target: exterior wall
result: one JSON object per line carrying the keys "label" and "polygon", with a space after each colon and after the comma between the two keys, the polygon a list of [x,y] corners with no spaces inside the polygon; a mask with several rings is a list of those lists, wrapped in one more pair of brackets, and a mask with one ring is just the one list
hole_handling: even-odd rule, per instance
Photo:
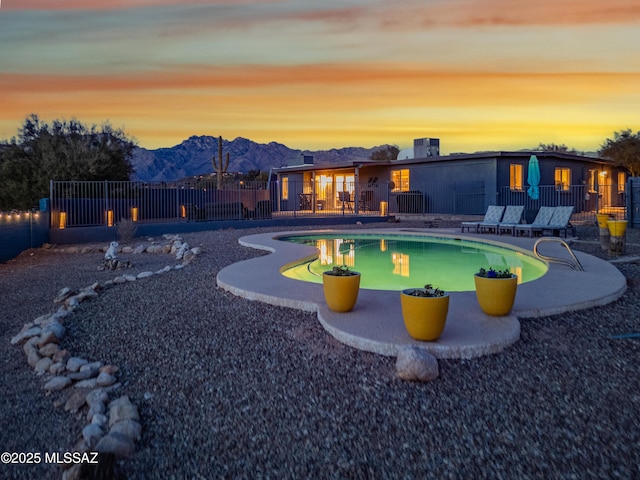
{"label": "exterior wall", "polygon": [[3,213],[0,216],[0,262],[5,262],[17,256],[23,251],[30,248],[39,248],[45,243],[49,242],[49,212],[45,210],[37,212],[21,212],[19,216],[15,214]]}
{"label": "exterior wall", "polygon": [[[326,216],[322,217],[306,216],[302,217],[284,217],[276,219],[256,220],[213,221],[178,223],[139,224],[136,234],[136,238],[143,238],[170,234],[209,231],[225,229],[237,229],[263,227],[314,226],[326,226],[340,224],[354,224],[354,216]],[[67,228],[62,230],[56,229],[51,229],[50,243],[59,245],[64,244],[75,244],[117,241],[117,229],[113,227],[98,226],[100,227],[87,227]],[[386,222],[388,217],[363,216],[356,219],[362,223],[369,223]]]}
{"label": "exterior wall", "polygon": [[471,160],[467,159],[451,159],[438,161],[415,163],[397,161],[388,167],[388,179],[390,179],[390,171],[395,169],[406,168],[410,169],[410,190],[419,190],[436,187],[446,187],[463,184],[482,182],[485,187],[484,204],[477,208],[484,213],[487,206],[496,203],[496,197],[498,189],[496,171],[496,158],[484,158]]}
{"label": "exterior wall", "polygon": [[[555,172],[557,168],[565,168],[570,170],[570,179],[571,191],[558,191],[553,204],[574,205],[577,211],[596,209],[596,197],[598,204],[608,206],[621,207],[625,205],[626,199],[626,193],[619,193],[618,182],[618,172],[625,172],[623,168],[617,167],[598,161],[591,161],[587,159],[567,158],[563,155],[543,152],[534,152],[539,161],[540,169],[540,185],[547,186],[555,186]],[[525,196],[528,187],[527,176],[530,155],[514,155],[502,155],[498,161],[497,170],[498,184],[502,190],[510,186],[510,165],[517,164],[523,166],[523,185],[524,191],[520,193],[514,192],[510,196],[509,200],[501,200],[501,204],[518,202],[514,196],[520,195]],[[601,172],[606,171],[607,175],[603,177],[597,176],[600,184],[598,187],[599,193],[596,195],[594,186],[590,184],[590,170]]]}

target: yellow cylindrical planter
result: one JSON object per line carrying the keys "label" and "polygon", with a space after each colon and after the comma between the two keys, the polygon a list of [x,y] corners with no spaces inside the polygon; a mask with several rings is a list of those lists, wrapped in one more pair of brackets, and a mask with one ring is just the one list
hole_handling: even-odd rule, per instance
{"label": "yellow cylindrical planter", "polygon": [[611,235],[611,236],[620,237],[625,235],[627,224],[627,220],[607,220],[607,226]]}
{"label": "yellow cylindrical planter", "polygon": [[605,214],[596,214],[597,222],[599,227],[602,228],[607,228],[607,223],[610,219],[609,215]]}
{"label": "yellow cylindrical planter", "polygon": [[329,272],[323,272],[323,285],[325,300],[329,308],[336,312],[347,312],[352,310],[356,303],[359,291],[360,281],[361,276],[359,272],[353,272],[349,275],[333,275]]}
{"label": "yellow cylindrical planter", "polygon": [[423,341],[433,341],[439,338],[444,329],[448,312],[449,304],[449,294],[439,297],[422,297],[407,294],[415,289],[406,289],[401,292],[401,302],[404,324],[410,336],[415,339]]}
{"label": "yellow cylindrical planter", "polygon": [[476,274],[475,277],[476,296],[481,309],[485,314],[493,316],[503,316],[509,314],[513,306],[517,290],[517,275],[510,278],[493,278],[481,277]]}

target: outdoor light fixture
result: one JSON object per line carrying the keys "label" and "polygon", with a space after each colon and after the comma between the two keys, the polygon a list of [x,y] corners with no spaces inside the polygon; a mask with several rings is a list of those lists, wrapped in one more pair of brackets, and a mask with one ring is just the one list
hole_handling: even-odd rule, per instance
{"label": "outdoor light fixture", "polygon": [[113,219],[114,215],[114,214],[113,210],[109,210],[106,212],[107,220],[107,226],[109,227],[113,227],[114,223]]}
{"label": "outdoor light fixture", "polygon": [[133,222],[137,222],[138,221],[138,217],[139,211],[138,207],[132,207],[131,214],[131,218]]}
{"label": "outdoor light fixture", "polygon": [[65,229],[66,227],[67,217],[67,213],[63,211],[61,211],[59,217],[59,229]]}
{"label": "outdoor light fixture", "polygon": [[381,200],[379,210],[380,208],[380,216],[386,216],[387,214],[388,203],[386,201],[382,201]]}
{"label": "outdoor light fixture", "polygon": [[187,214],[186,210],[186,206],[185,205],[181,205],[180,208],[180,212],[181,218],[186,218]]}

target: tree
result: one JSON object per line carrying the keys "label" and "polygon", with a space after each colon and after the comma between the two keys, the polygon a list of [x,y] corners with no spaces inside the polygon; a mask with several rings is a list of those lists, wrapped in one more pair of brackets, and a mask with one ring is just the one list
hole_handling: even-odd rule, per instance
{"label": "tree", "polygon": [[18,136],[0,149],[0,209],[25,209],[37,205],[39,198],[47,197],[49,193],[49,180],[76,180],[97,181],[106,180],[127,181],[133,172],[131,161],[135,144],[121,129],[113,129],[109,123],[104,124],[99,128],[95,126],[88,127],[77,120],[55,120],[50,125],[41,121],[36,114],[32,114],[25,119]]}
{"label": "tree", "polygon": [[573,148],[570,148],[563,144],[561,145],[557,145],[554,143],[548,144],[540,143],[538,147],[534,150],[540,150],[546,152],[554,152],[565,153],[576,154],[577,150]]}
{"label": "tree", "polygon": [[599,154],[601,157],[612,160],[616,165],[624,167],[630,172],[631,176],[636,176],[640,175],[640,132],[633,134],[632,129],[627,129],[620,132],[614,132],[614,139],[607,139],[601,147]]}
{"label": "tree", "polygon": [[388,145],[384,147],[377,150],[372,153],[370,159],[377,161],[396,160],[400,150],[396,145]]}

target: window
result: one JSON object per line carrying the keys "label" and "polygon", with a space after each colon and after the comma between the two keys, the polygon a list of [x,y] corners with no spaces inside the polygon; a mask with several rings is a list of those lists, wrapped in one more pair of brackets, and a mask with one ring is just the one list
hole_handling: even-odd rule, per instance
{"label": "window", "polygon": [[523,169],[522,165],[516,164],[510,164],[510,189],[515,191],[519,191],[523,190]]}
{"label": "window", "polygon": [[283,200],[287,200],[289,196],[289,194],[288,177],[282,177],[282,198]]}
{"label": "window", "polygon": [[391,192],[404,192],[409,191],[410,182],[409,181],[410,173],[409,169],[403,169],[399,170],[391,170],[391,181],[393,185]]}
{"label": "window", "polygon": [[624,172],[618,172],[617,176],[618,178],[617,184],[618,192],[619,193],[625,193],[626,176]]}
{"label": "window", "polygon": [[556,190],[567,191],[569,190],[571,180],[570,175],[570,168],[555,168],[555,184]]}

